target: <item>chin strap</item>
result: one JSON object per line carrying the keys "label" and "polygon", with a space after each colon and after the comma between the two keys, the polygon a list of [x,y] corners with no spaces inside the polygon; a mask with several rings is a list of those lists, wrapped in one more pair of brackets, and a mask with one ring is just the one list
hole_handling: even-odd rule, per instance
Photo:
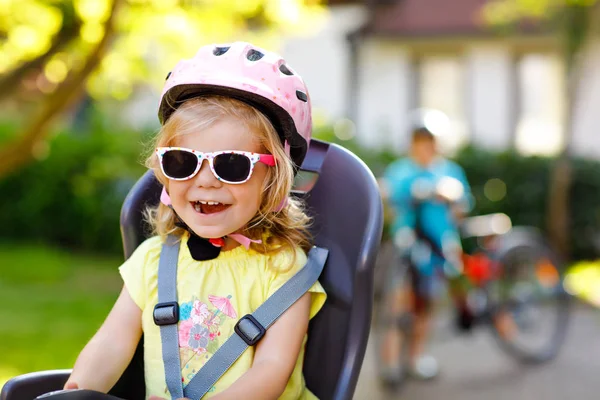
{"label": "chin strap", "polygon": [[[251,248],[250,247],[251,243],[262,243],[262,240],[254,240],[247,237],[241,234],[233,233],[225,236],[234,240],[243,246],[247,249]],[[226,244],[224,238],[211,238],[207,240],[214,246],[217,247],[222,247]]]}

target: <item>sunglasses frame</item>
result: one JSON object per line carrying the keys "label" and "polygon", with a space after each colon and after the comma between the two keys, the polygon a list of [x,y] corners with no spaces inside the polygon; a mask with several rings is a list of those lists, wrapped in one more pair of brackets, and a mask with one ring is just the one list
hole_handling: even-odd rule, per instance
{"label": "sunglasses frame", "polygon": [[[268,166],[275,166],[276,162],[274,156],[270,154],[264,154],[235,150],[227,150],[212,152],[201,152],[193,149],[178,147],[158,147],[155,151],[159,161],[160,167],[162,172],[168,179],[178,181],[183,181],[191,179],[197,175],[205,159],[208,161],[211,171],[217,180],[230,184],[242,184],[248,181],[252,176],[255,164],[260,162]],[[242,155],[246,157],[250,160],[250,169],[245,180],[237,182],[228,181],[220,177],[215,171],[213,162],[215,157],[225,154],[231,154]],[[163,156],[169,151],[183,151],[195,155],[198,160],[196,168],[192,174],[184,178],[174,178],[170,176],[165,172],[163,164]]]}

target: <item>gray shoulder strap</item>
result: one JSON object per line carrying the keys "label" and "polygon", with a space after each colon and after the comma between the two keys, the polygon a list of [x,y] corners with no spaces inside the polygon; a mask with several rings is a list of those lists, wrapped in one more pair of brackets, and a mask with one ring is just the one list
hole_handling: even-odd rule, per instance
{"label": "gray shoulder strap", "polygon": [[167,386],[172,399],[176,399],[183,398],[183,389],[181,377],[180,354],[179,349],[177,325],[179,318],[179,309],[177,295],[177,268],[180,243],[175,235],[169,235],[166,241],[163,245],[160,257],[158,271],[158,303],[154,309],[154,322],[160,326],[160,333],[162,348],[162,354]]}
{"label": "gray shoulder strap", "polygon": [[309,251],[307,264],[272,295],[251,314],[242,317],[235,326],[235,334],[225,341],[183,390],[186,397],[193,400],[199,400],[210,390],[217,381],[249,346],[256,344],[263,336],[266,330],[291,306],[310,289],[320,276],[328,256],[328,250],[322,248],[314,247]]}

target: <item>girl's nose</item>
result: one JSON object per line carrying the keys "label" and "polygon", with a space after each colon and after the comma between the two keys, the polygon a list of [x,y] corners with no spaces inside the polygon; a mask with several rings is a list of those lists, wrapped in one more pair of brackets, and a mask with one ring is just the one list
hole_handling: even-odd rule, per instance
{"label": "girl's nose", "polygon": [[194,178],[194,185],[200,187],[213,187],[217,188],[222,186],[222,182],[217,179],[213,173],[210,168],[209,161],[207,160],[203,160],[200,169],[197,174]]}

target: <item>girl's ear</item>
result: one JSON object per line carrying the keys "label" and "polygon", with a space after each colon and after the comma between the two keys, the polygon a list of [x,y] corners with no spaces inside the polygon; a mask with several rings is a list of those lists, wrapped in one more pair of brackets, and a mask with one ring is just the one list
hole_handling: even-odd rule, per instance
{"label": "girl's ear", "polygon": [[162,203],[167,206],[171,206],[171,200],[169,195],[166,190],[165,186],[163,186],[160,198],[161,203]]}

